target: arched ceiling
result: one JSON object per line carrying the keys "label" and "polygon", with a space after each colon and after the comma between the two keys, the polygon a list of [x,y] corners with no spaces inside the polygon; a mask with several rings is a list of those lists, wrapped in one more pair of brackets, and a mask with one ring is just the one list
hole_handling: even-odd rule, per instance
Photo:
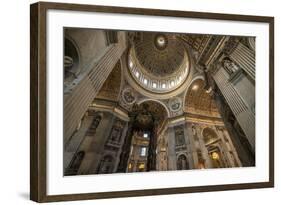
{"label": "arched ceiling", "polygon": [[214,117],[220,117],[220,115],[215,102],[211,95],[204,89],[205,84],[203,80],[199,79],[193,82],[190,87],[185,97],[185,112],[195,114]]}
{"label": "arched ceiling", "polygon": [[184,53],[185,51],[184,46],[180,40],[178,39],[176,34],[161,33],[147,32],[142,32],[141,38],[135,40],[134,45],[137,59],[141,65],[145,68],[147,72],[155,76],[166,77],[173,74],[173,73],[177,72],[184,59]]}

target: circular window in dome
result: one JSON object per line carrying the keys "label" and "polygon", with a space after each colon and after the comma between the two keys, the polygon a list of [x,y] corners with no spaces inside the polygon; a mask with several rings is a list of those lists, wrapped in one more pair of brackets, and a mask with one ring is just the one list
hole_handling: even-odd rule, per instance
{"label": "circular window in dome", "polygon": [[156,36],[155,34],[155,38],[154,43],[156,48],[160,50],[162,50],[166,48],[168,44],[168,39],[165,35],[161,34],[157,34]]}

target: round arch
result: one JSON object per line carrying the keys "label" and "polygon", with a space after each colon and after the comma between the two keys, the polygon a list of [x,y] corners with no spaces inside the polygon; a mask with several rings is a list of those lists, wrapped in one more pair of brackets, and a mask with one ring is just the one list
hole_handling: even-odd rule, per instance
{"label": "round arch", "polygon": [[184,92],[183,102],[183,106],[181,107],[185,108],[186,97],[188,93],[188,91],[192,88],[192,84],[196,81],[198,80],[202,80],[205,81],[205,79],[203,75],[198,75],[196,76],[191,80],[186,89]]}
{"label": "round arch", "polygon": [[187,170],[189,169],[189,165],[188,158],[186,155],[187,154],[182,153],[178,155],[177,158],[177,170]]}
{"label": "round arch", "polygon": [[161,104],[165,109],[167,113],[167,115],[168,119],[171,115],[170,116],[170,112],[166,104],[160,100],[148,98],[144,98],[146,99],[142,99],[137,102],[138,105],[142,104],[142,103],[151,101]]}
{"label": "round arch", "polygon": [[205,127],[207,128],[202,129],[201,135],[203,138],[203,142],[204,140],[205,144],[209,144],[210,143],[214,140],[218,139],[219,137],[215,130],[209,127]]}

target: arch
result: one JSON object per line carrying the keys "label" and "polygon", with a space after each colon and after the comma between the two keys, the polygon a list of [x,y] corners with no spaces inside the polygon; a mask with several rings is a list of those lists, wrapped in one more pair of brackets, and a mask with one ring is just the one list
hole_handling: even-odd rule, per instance
{"label": "arch", "polygon": [[177,158],[177,170],[188,170],[189,168],[189,164],[187,158],[185,154],[180,154]]}
{"label": "arch", "polygon": [[146,99],[142,99],[137,102],[138,105],[141,105],[142,103],[152,101],[158,103],[164,107],[166,111],[168,119],[171,115],[170,116],[170,112],[166,104],[160,100],[148,98],[144,98]]}
{"label": "arch", "polygon": [[205,144],[209,144],[213,142],[219,138],[217,134],[212,128],[207,127],[203,129],[202,132],[203,142],[204,140]]}
{"label": "arch", "polygon": [[220,118],[220,114],[217,107],[215,100],[211,94],[206,91],[205,86],[205,81],[202,75],[200,78],[198,75],[198,78],[193,80],[188,89],[186,95],[185,93],[184,102],[184,111],[188,113],[197,114],[205,116],[217,117]]}
{"label": "arch", "polygon": [[190,90],[193,83],[198,80],[203,80],[204,82],[205,79],[203,75],[196,75],[198,76],[194,77],[188,85],[185,91],[184,90],[183,104],[183,108],[185,108],[186,97],[189,90]]}

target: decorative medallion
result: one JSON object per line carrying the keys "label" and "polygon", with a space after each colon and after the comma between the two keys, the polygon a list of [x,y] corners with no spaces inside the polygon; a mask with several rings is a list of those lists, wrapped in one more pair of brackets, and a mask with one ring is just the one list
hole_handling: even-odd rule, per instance
{"label": "decorative medallion", "polygon": [[122,98],[124,102],[128,104],[132,104],[136,101],[136,97],[134,91],[132,89],[128,87],[129,88],[125,88],[122,92]]}
{"label": "decorative medallion", "polygon": [[182,107],[182,102],[181,98],[177,97],[170,99],[169,102],[169,107],[171,111],[175,112],[179,111]]}

